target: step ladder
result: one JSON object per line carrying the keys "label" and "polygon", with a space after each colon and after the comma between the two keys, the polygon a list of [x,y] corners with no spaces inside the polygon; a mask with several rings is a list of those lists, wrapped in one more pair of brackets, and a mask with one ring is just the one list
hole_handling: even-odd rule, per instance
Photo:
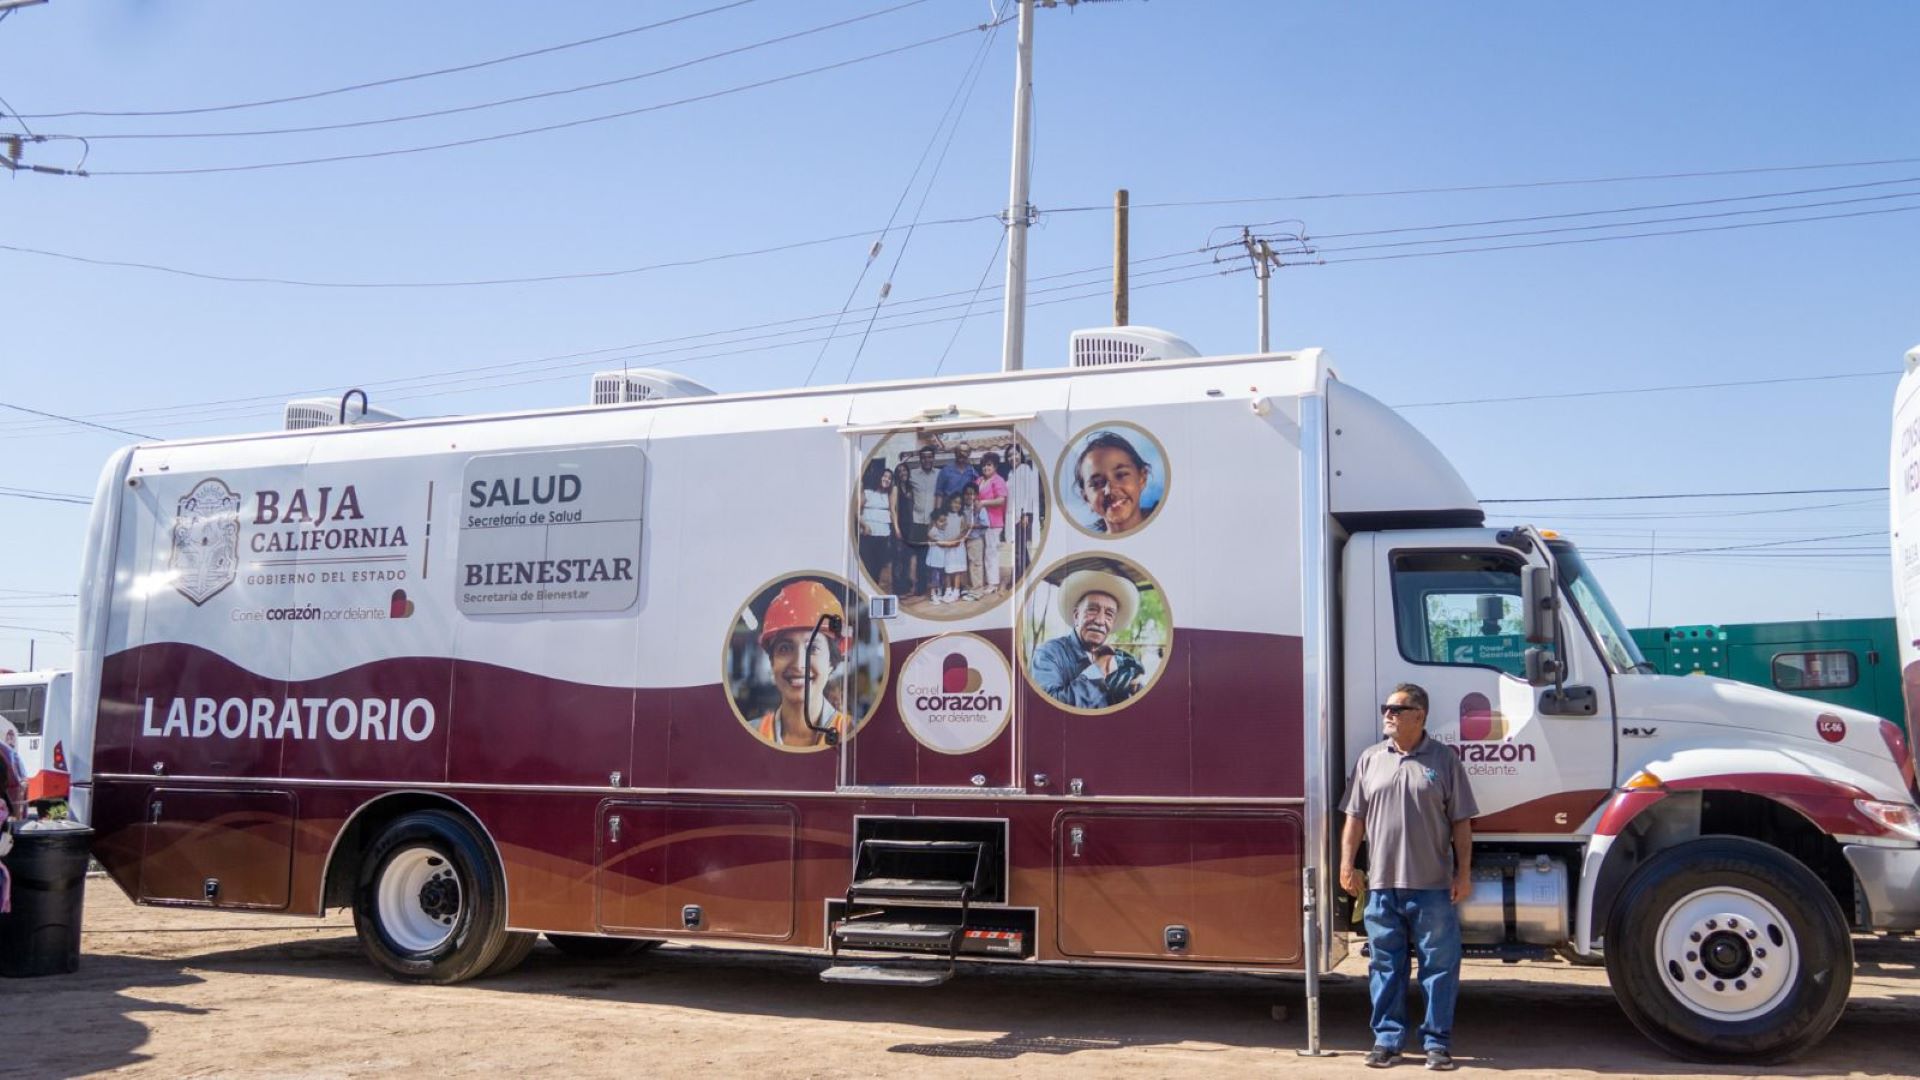
{"label": "step ladder", "polygon": [[[967,924],[970,905],[979,892],[985,845],[975,841],[886,839],[861,839],[842,915],[830,928],[830,955],[835,963],[820,974],[824,982],[900,986],[937,986],[952,978],[963,943],[970,938]],[[893,954],[894,962],[840,963],[842,951]],[[907,960],[900,956],[945,957],[945,966],[935,967],[921,960]]]}

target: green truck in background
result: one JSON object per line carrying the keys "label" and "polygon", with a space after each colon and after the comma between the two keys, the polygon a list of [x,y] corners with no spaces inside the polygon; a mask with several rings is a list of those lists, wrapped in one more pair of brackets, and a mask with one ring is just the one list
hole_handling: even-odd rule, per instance
{"label": "green truck in background", "polygon": [[1641,628],[1629,631],[1645,659],[1663,674],[1685,675],[1697,672],[1727,678],[1870,713],[1906,728],[1899,664],[1900,651],[1895,620],[1891,617]]}

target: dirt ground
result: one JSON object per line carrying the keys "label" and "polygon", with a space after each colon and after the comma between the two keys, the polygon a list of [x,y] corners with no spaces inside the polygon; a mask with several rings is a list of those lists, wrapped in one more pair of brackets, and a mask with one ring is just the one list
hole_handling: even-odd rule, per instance
{"label": "dirt ground", "polygon": [[[1324,995],[1329,1059],[1301,1059],[1305,1028],[1299,979],[969,966],[943,988],[908,989],[826,986],[815,978],[822,961],[740,950],[670,947],[617,963],[569,961],[544,943],[509,976],[452,987],[413,987],[386,980],[363,959],[346,915],[315,920],[134,907],[108,881],[90,879],[81,971],[76,975],[0,982],[0,1075],[42,1078],[110,1072],[171,1076],[352,1077],[419,1069],[421,1075],[525,1075],[558,1067],[570,1077],[724,1075],[766,1077],[1005,1075],[1121,1076],[1360,1075],[1367,1038],[1364,981],[1332,978]],[[1648,1045],[1614,1005],[1602,972],[1560,963],[1469,962],[1455,1044],[1462,1068],[1548,1077],[1741,1075],[1675,1062]],[[1919,1068],[1920,942],[1861,941],[1851,1007],[1828,1041],[1802,1061],[1768,1076],[1913,1076]]]}

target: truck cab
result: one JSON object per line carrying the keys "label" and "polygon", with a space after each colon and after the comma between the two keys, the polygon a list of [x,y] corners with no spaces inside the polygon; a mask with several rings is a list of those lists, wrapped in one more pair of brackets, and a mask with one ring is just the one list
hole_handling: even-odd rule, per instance
{"label": "truck cab", "polygon": [[1912,765],[1900,728],[1878,717],[1721,678],[1656,674],[1573,542],[1533,528],[1358,531],[1345,540],[1341,557],[1345,764],[1349,774],[1362,749],[1381,737],[1377,702],[1400,682],[1418,684],[1431,696],[1427,732],[1457,753],[1475,792],[1475,894],[1462,908],[1464,939],[1482,954],[1516,958],[1558,948],[1579,957],[1604,957],[1623,1008],[1655,1041],[1684,1056],[1740,1057],[1735,1033],[1762,1016],[1779,1025],[1761,1061],[1789,1056],[1807,1032],[1829,1027],[1844,1005],[1852,964],[1849,931],[1920,929],[1920,839]]}

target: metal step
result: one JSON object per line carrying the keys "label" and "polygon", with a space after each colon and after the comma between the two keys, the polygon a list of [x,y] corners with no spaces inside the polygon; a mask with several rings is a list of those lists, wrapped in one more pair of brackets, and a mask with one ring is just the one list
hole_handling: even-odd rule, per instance
{"label": "metal step", "polygon": [[838,964],[822,971],[820,977],[823,982],[846,984],[897,986],[937,986],[949,980],[953,973],[950,968],[925,965]]}
{"label": "metal step", "polygon": [[946,953],[954,949],[956,939],[964,930],[958,925],[853,920],[840,922],[834,929],[834,936],[842,947],[869,950],[932,951]]}
{"label": "metal step", "polygon": [[865,878],[854,881],[849,888],[848,899],[854,902],[882,902],[891,900],[912,901],[959,901],[966,895],[971,887],[971,882],[935,879],[887,878]]}

